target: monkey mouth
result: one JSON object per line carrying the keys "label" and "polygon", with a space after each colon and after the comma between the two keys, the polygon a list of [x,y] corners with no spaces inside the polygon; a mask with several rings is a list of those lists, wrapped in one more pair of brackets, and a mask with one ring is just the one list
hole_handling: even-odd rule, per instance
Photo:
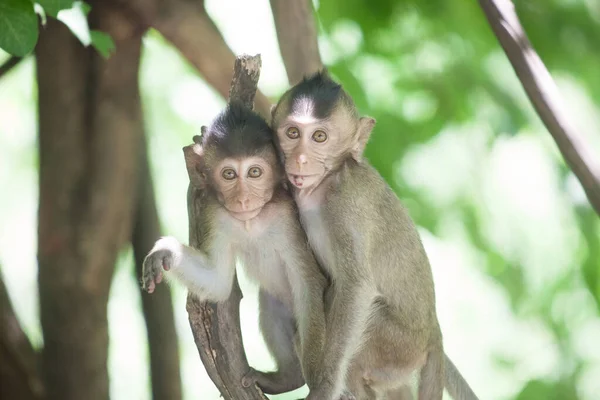
{"label": "monkey mouth", "polygon": [[229,210],[229,213],[235,218],[241,221],[247,221],[255,217],[261,212],[262,208],[262,206],[253,210],[243,211],[237,211]]}
{"label": "monkey mouth", "polygon": [[301,188],[305,185],[305,180],[309,180],[317,175],[313,174],[309,175],[300,175],[288,173],[288,178],[296,187]]}

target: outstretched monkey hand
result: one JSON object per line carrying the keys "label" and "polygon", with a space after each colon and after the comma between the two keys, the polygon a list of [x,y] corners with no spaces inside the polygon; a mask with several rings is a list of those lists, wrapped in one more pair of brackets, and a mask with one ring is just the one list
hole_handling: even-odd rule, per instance
{"label": "outstretched monkey hand", "polygon": [[157,241],[154,247],[146,257],[143,264],[142,284],[142,288],[149,293],[153,293],[157,284],[161,283],[163,279],[163,270],[167,271],[172,268],[177,261],[178,255],[181,254],[181,244],[175,239],[171,237],[163,237]]}

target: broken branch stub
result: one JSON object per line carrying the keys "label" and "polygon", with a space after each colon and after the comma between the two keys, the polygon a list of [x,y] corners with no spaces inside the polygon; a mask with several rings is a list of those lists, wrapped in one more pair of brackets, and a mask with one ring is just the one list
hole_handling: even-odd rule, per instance
{"label": "broken branch stub", "polygon": [[[199,301],[194,295],[188,295],[187,308],[190,324],[199,354],[207,372],[225,400],[263,400],[267,399],[259,388],[254,385],[244,388],[241,383],[243,377],[250,369],[243,347],[239,316],[239,306],[242,296],[236,276],[229,299],[225,302],[217,303]],[[183,148],[190,180],[188,191],[189,242],[192,247],[202,249],[206,236],[206,229],[202,222],[202,204],[205,193],[198,184],[202,178],[197,167],[202,160],[199,140],[195,136],[194,143]],[[243,55],[236,58],[230,90],[229,102],[236,101],[252,109],[260,73],[261,61],[260,55],[252,56]]]}

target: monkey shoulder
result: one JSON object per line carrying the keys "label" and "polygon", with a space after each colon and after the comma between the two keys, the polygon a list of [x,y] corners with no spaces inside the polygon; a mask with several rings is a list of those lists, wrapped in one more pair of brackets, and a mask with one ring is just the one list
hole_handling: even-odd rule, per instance
{"label": "monkey shoulder", "polygon": [[324,203],[330,208],[332,213],[336,214],[345,209],[344,215],[347,215],[351,219],[357,218],[361,219],[368,218],[370,213],[378,213],[377,206],[381,199],[386,198],[389,194],[386,189],[387,185],[383,179],[375,169],[365,160],[360,163],[350,160],[342,167],[331,184]]}

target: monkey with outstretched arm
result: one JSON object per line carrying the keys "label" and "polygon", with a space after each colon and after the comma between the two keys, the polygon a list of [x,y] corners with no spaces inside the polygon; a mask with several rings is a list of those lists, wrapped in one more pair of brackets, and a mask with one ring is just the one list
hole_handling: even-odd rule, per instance
{"label": "monkey with outstretched arm", "polygon": [[267,393],[274,394],[296,389],[306,383],[313,388],[318,375],[324,339],[325,321],[323,297],[327,282],[310,249],[298,218],[297,208],[291,196],[283,187],[284,179],[282,167],[273,140],[273,133],[267,123],[259,116],[243,106],[234,103],[228,106],[203,133],[200,144],[194,145],[194,151],[186,154],[186,162],[195,185],[202,189],[202,200],[200,249],[189,247],[170,237],[160,238],[147,256],[143,266],[143,286],[150,294],[163,278],[163,269],[187,287],[189,291],[202,300],[223,301],[229,297],[234,277],[236,259],[240,259],[250,278],[259,283],[260,326],[266,343],[278,366],[278,372],[267,373],[251,370],[242,383],[247,386],[255,382]]}
{"label": "monkey with outstretched arm", "polygon": [[434,287],[430,265],[414,223],[394,193],[377,172],[363,157],[363,152],[375,122],[371,117],[359,117],[352,98],[324,72],[307,78],[286,92],[272,111],[272,126],[276,132],[279,149],[284,158],[287,177],[292,184],[302,223],[315,256],[333,283],[325,296],[327,329],[321,373],[317,387],[311,390],[308,400],[337,400],[345,388],[359,400],[406,397],[405,385],[413,372],[420,369],[419,400],[442,400],[444,385],[455,400],[477,399],[471,389],[444,353],[441,332],[436,315]]}

